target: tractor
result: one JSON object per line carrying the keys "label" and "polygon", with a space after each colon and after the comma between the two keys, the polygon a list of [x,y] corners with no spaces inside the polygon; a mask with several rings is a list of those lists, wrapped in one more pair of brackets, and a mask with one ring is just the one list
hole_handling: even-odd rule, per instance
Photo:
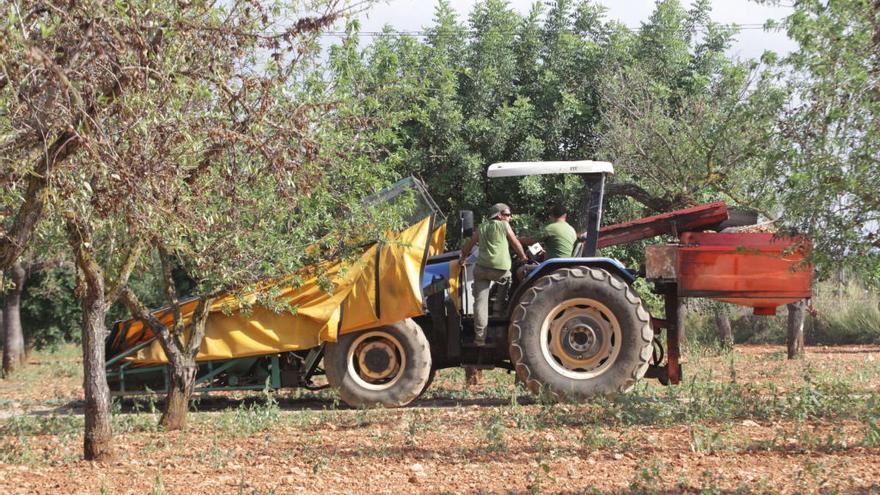
{"label": "tractor", "polygon": [[[513,278],[509,289],[492,291],[487,345],[475,346],[472,285],[475,253],[461,265],[458,251],[442,252],[446,221],[422,182],[408,178],[375,198],[393,202],[405,192],[417,200],[405,243],[395,248],[378,244],[365,252],[363,268],[338,271],[348,274],[330,300],[339,307],[329,307],[325,296],[303,297],[303,287],[290,288],[291,301],[303,301],[304,308],[327,308],[319,325],[300,319],[253,315],[246,317],[218,315],[207,324],[206,341],[199,353],[198,391],[295,387],[322,388],[312,380],[322,373],[344,402],[355,407],[403,407],[419,397],[430,385],[437,370],[460,366],[510,369],[532,393],[558,400],[578,401],[627,392],[646,375],[669,385],[681,380],[679,338],[681,297],[707,297],[754,307],[756,314],[771,314],[777,306],[809,296],[811,276],[803,241],[776,238],[769,234],[701,232],[720,230],[732,225],[754,223],[754,219],[731,219],[724,203],[712,203],[600,228],[605,181],[614,167],[603,161],[496,163],[487,168],[489,178],[547,174],[578,174],[590,190],[583,231],[570,257],[534,261]],[[117,395],[162,390],[168,383],[167,365],[154,337],[140,321],[117,322],[108,340],[108,380]],[[599,248],[665,234],[679,240],[648,247],[645,267],[636,271],[611,258],[598,256]],[[633,285],[638,276],[646,277],[665,301],[665,318],[652,318]],[[473,212],[459,212],[462,236],[469,237],[474,229]],[[233,336],[250,333],[260,334],[248,340]],[[272,343],[248,348],[250,340]],[[168,318],[168,309],[156,311],[158,316]],[[659,340],[665,328],[666,346]]]}

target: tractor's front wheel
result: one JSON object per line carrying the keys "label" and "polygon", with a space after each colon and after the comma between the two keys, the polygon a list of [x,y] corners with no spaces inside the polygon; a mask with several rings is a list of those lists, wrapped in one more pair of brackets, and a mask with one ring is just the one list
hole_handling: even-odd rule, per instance
{"label": "tractor's front wheel", "polygon": [[426,337],[416,323],[409,319],[391,325],[342,335],[336,343],[328,343],[325,350],[324,362],[327,379],[330,385],[337,390],[342,400],[353,407],[399,407],[407,405],[420,395],[428,382],[431,369],[430,347]]}
{"label": "tractor's front wheel", "polygon": [[649,314],[643,307],[640,299],[630,286],[601,268],[574,267],[555,271],[537,280],[522,296],[514,309],[509,330],[510,354],[518,376],[534,394],[550,394],[556,400],[580,400],[596,395],[609,395],[627,391],[645,374],[652,352],[652,333]]}

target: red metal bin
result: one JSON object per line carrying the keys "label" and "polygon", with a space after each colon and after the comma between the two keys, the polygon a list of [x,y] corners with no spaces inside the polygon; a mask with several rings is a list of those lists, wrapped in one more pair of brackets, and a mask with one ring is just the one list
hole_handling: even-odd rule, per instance
{"label": "red metal bin", "polygon": [[704,297],[755,308],[754,313],[760,315],[775,315],[776,307],[803,299],[811,296],[812,267],[804,261],[809,246],[803,239],[777,238],[768,233],[683,233],[680,239],[682,245],[677,249],[676,266],[679,297]]}

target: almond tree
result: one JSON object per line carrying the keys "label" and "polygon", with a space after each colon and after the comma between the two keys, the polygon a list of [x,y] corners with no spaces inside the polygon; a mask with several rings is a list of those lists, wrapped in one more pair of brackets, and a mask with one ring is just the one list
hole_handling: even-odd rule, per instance
{"label": "almond tree", "polygon": [[769,178],[783,194],[786,225],[808,235],[813,244],[814,257],[820,270],[837,271],[845,264],[875,281],[880,281],[880,196],[877,192],[880,181],[880,31],[880,0],[845,0],[832,2],[795,1],[792,14],[783,21],[781,26],[800,46],[783,60],[793,94],[781,119],[778,145],[785,151],[779,167]]}
{"label": "almond tree", "polygon": [[[84,453],[86,459],[105,459],[112,454],[109,397],[104,369],[107,309],[121,298],[138,314],[143,313],[126,289],[133,270],[144,265],[144,253],[161,248],[167,253],[183,249],[178,239],[219,239],[223,228],[231,226],[231,205],[247,205],[221,199],[230,207],[210,213],[186,202],[197,196],[210,206],[211,195],[223,192],[222,198],[254,198],[235,194],[244,186],[272,181],[269,197],[303,216],[303,237],[328,224],[330,209],[309,220],[295,201],[325,184],[316,141],[310,138],[318,112],[332,113],[329,106],[292,97],[304,74],[299,70],[317,45],[313,36],[353,6],[340,0],[295,3],[287,8],[255,1],[228,5],[198,2],[81,2],[56,5],[33,1],[13,2],[0,23],[0,97],[4,107],[0,117],[3,199],[8,215],[0,241],[0,268],[8,267],[24,251],[50,201],[56,206],[79,274],[78,294],[83,308],[82,333],[86,422]],[[352,191],[374,175],[354,172],[334,175],[341,190]],[[215,277],[219,286],[240,279],[247,265]],[[211,266],[201,244],[191,244],[190,259]],[[241,219],[240,228],[260,226],[257,214]],[[256,239],[231,236],[234,248]],[[258,260],[229,251],[229,260]],[[174,354],[185,349],[165,348],[174,365]],[[363,167],[363,161],[353,160],[351,165]],[[221,223],[213,214],[226,215]]]}

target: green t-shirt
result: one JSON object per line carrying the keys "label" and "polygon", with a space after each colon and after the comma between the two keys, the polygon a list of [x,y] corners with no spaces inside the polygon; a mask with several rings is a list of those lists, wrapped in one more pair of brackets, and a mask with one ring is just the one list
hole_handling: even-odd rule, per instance
{"label": "green t-shirt", "polygon": [[512,264],[508,246],[507,233],[507,225],[504,221],[492,219],[483,222],[479,227],[479,253],[477,261],[477,265],[487,268],[491,268],[501,270],[509,270]]}
{"label": "green t-shirt", "polygon": [[543,231],[543,239],[545,242],[546,259],[571,257],[577,237],[575,229],[566,222],[561,221],[559,222],[554,222],[546,226]]}

